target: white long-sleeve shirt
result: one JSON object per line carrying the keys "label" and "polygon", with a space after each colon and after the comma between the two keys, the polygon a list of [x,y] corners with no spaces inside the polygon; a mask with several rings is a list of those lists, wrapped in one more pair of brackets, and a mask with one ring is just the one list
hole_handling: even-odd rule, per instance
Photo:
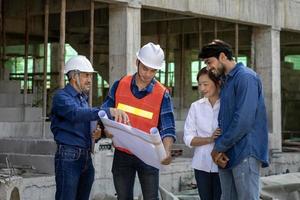
{"label": "white long-sleeve shirt", "polygon": [[[215,103],[213,107],[212,106],[207,98],[203,98],[193,103],[192,103],[185,123],[184,130],[184,139],[183,137],[185,143],[188,147],[192,148],[191,143],[192,139],[197,136],[202,137],[208,137],[212,136],[213,132],[218,128],[218,117],[220,106],[219,100]],[[211,152],[214,146],[214,143],[204,145],[195,147],[195,149],[192,161],[192,167],[195,169],[204,171],[209,172],[218,172],[218,167],[213,161],[211,157]]]}

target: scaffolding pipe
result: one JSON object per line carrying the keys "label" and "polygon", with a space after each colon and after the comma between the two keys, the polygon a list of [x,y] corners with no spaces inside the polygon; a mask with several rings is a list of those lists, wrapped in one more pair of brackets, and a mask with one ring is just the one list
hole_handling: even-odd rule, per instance
{"label": "scaffolding pipe", "polygon": [[4,49],[3,36],[3,9],[4,11],[3,6],[3,1],[5,0],[0,0],[0,26],[1,34],[0,32],[1,36],[1,50],[0,54],[1,53],[0,57],[1,55],[0,71],[0,80],[3,80],[4,78],[4,58],[3,53]]}
{"label": "scaffolding pipe", "polygon": [[64,74],[65,56],[65,26],[66,8],[66,0],[61,0],[61,5],[60,22],[60,40],[59,44],[60,50],[60,57],[59,62],[60,60],[59,78],[59,87],[62,88],[63,88],[65,83],[64,78]]}
{"label": "scaffolding pipe", "polygon": [[101,77],[101,84],[102,98],[102,102],[104,99],[104,89],[105,79],[104,81],[103,77]]}
{"label": "scaffolding pipe", "polygon": [[[198,39],[199,37],[198,42],[199,40],[198,46],[200,51],[201,51],[203,42],[202,33],[202,22],[200,17],[198,20]],[[199,65],[198,68],[200,72],[201,69],[201,61],[199,61]]]}
{"label": "scaffolding pipe", "polygon": [[[160,22],[157,22],[156,25],[157,40],[157,43],[160,44],[160,38],[161,40],[160,35],[160,31],[159,33],[160,27]],[[158,74],[159,72],[159,80],[161,83],[161,78],[162,70],[159,70]]]}
{"label": "scaffolding pipe", "polygon": [[161,40],[160,33],[160,24],[162,23],[158,22],[156,24],[157,38],[157,43],[160,44],[160,38]]}
{"label": "scaffolding pipe", "polygon": [[47,72],[48,54],[48,34],[49,16],[49,0],[45,0],[44,11],[44,54],[43,73],[43,138],[46,138],[45,132],[45,123],[47,115]]}
{"label": "scaffolding pipe", "polygon": [[237,63],[238,61],[239,47],[239,25],[237,22],[235,25],[235,59]]}
{"label": "scaffolding pipe", "polygon": [[[24,85],[23,102],[25,107],[26,107],[28,103],[27,99],[28,87],[27,89],[28,83],[28,57],[29,39],[29,9],[28,0],[26,0],[25,5],[25,48],[24,67]],[[24,111],[24,115],[25,117],[25,113]]]}
{"label": "scaffolding pipe", "polygon": [[[186,74],[184,69],[185,67],[185,44],[184,46],[185,40],[184,29],[183,25],[183,21],[181,21],[181,53],[181,63],[180,70],[181,74],[180,79],[180,109],[183,109],[184,105],[184,100],[185,94],[184,90],[185,80],[185,76]],[[181,111],[179,115],[180,117],[181,120]]]}
{"label": "scaffolding pipe", "polygon": [[[90,0],[90,36],[89,45],[90,49],[89,50],[90,61],[93,67],[93,61],[94,41],[94,3],[95,5],[94,0]],[[91,86],[89,92],[89,105],[92,106],[93,94],[93,83],[94,78],[92,78]]]}
{"label": "scaffolding pipe", "polygon": [[167,24],[166,42],[166,52],[165,67],[165,86],[168,87],[169,87],[169,83],[168,85],[169,81],[168,79],[169,75],[169,67],[168,69],[169,63],[169,31],[170,33],[169,26],[169,21],[165,22],[167,23],[166,26]]}
{"label": "scaffolding pipe", "polygon": [[256,47],[254,28],[252,27],[251,42],[251,54],[250,63],[250,67],[255,71],[256,71],[255,56],[256,52],[255,51]]}
{"label": "scaffolding pipe", "polygon": [[1,0],[1,14],[0,12],[1,18],[1,22],[2,34],[1,38],[2,42],[2,51],[1,60],[2,62],[0,68],[3,70],[1,74],[0,75],[1,75],[0,80],[4,80],[5,79],[4,75],[5,77],[5,68],[4,68],[6,56],[6,32],[5,21],[5,17],[4,0]]}
{"label": "scaffolding pipe", "polygon": [[218,33],[217,20],[214,20],[214,39],[217,39],[218,36],[217,31]]}

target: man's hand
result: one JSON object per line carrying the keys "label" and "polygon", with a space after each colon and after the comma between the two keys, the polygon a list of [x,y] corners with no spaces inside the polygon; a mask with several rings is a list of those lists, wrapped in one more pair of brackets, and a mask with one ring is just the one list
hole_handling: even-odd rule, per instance
{"label": "man's hand", "polygon": [[164,147],[166,151],[166,158],[161,161],[161,164],[165,165],[169,165],[172,161],[171,150],[174,140],[172,137],[165,137],[162,142],[163,142]]}
{"label": "man's hand", "polygon": [[212,158],[215,163],[222,168],[225,168],[229,159],[226,155],[226,154],[222,152],[218,152],[214,150],[211,153]]}
{"label": "man's hand", "polygon": [[220,152],[216,152],[218,151],[213,150],[211,153],[212,158],[215,163],[217,164],[217,161],[222,157],[222,153]]}
{"label": "man's hand", "polygon": [[222,154],[221,158],[217,161],[217,165],[221,167],[221,168],[225,168],[229,160],[229,159],[224,152],[223,154],[222,152]]}
{"label": "man's hand", "polygon": [[166,158],[161,161],[161,164],[165,165],[169,165],[172,161],[172,159],[171,152],[167,151],[167,155]]}
{"label": "man's hand", "polygon": [[113,116],[117,122],[127,124],[125,125],[130,125],[130,123],[128,115],[122,110],[115,108],[110,108],[110,112],[111,116]]}

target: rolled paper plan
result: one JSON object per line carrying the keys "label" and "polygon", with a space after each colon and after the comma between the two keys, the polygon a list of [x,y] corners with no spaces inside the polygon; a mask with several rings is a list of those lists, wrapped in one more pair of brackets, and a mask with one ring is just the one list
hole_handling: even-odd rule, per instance
{"label": "rolled paper plan", "polygon": [[155,137],[151,137],[154,144],[155,142],[155,144],[159,143],[159,145],[155,145],[156,151],[158,156],[160,160],[161,161],[165,159],[167,155],[166,156],[166,152],[163,144],[160,137],[159,130],[155,127],[154,127],[150,129],[150,134],[154,136]]}
{"label": "rolled paper plan", "polygon": [[103,118],[108,119],[106,112],[102,110],[100,110],[98,115],[99,115],[100,118]]}

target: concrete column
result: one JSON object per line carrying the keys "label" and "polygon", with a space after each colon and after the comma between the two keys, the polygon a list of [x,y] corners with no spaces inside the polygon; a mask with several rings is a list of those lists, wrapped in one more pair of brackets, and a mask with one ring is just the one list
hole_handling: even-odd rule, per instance
{"label": "concrete column", "polygon": [[111,85],[114,81],[127,74],[133,74],[136,70],[135,62],[136,56],[136,52],[139,50],[141,41],[141,5],[136,1],[132,1],[131,3],[124,5],[115,5],[111,4],[109,7],[109,82]]}
{"label": "concrete column", "polygon": [[281,86],[280,63],[280,31],[269,27],[258,27],[253,29],[253,43],[252,43],[255,47],[251,49],[253,49],[255,58],[254,57],[255,68],[257,72],[261,77],[262,79],[268,118],[269,136],[269,147],[271,150],[274,149],[281,151],[282,147],[282,141],[281,137],[282,133],[281,120]]}

